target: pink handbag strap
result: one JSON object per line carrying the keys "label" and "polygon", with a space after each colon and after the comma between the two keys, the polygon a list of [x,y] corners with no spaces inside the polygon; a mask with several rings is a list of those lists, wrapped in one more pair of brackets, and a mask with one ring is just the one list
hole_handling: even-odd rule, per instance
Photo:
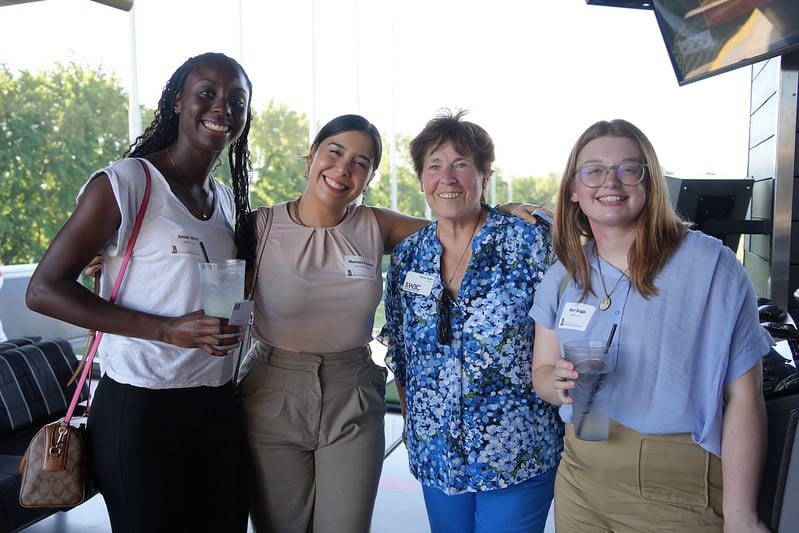
{"label": "pink handbag strap", "polygon": [[[149,169],[146,163],[141,159],[139,159],[145,173],[146,180],[144,196],[140,205],[122,263],[109,299],[110,302],[114,302],[122,284],[123,278],[132,254],[133,249],[148,205],[151,187],[151,178]],[[72,417],[80,398],[83,387],[92,368],[93,360],[103,335],[103,332],[98,331],[89,350],[81,375],[79,379],[72,399],[64,418],[64,424],[68,424]]]}

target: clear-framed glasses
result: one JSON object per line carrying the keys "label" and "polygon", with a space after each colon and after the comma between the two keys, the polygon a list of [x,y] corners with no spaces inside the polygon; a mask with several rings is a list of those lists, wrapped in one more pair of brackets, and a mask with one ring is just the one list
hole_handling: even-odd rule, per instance
{"label": "clear-framed glasses", "polygon": [[609,166],[597,164],[590,164],[584,165],[575,171],[583,185],[590,188],[597,188],[602,186],[606,181],[610,171],[615,169],[616,178],[622,185],[635,185],[641,182],[645,176],[646,164],[637,162],[633,162]]}

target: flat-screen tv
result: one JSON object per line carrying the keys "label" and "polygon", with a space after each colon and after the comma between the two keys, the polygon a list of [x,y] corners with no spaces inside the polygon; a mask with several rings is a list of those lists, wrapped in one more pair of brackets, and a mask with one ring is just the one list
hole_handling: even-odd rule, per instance
{"label": "flat-screen tv", "polygon": [[755,227],[747,217],[754,182],[752,178],[733,179],[719,178],[681,178],[666,176],[672,205],[683,218],[693,223],[693,228],[718,238],[734,251],[736,251],[742,234],[763,233],[762,229]]}
{"label": "flat-screen tv", "polygon": [[611,7],[631,8],[640,9],[652,9],[652,0],[586,0],[587,5],[593,5]]}
{"label": "flat-screen tv", "polygon": [[685,84],[799,49],[799,0],[653,0],[654,12],[680,86]]}

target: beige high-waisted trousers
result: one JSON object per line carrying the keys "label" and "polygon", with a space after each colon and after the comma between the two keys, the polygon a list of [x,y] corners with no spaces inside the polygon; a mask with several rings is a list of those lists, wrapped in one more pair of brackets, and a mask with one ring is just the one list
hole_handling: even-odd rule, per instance
{"label": "beige high-waisted trousers", "polygon": [[382,466],[385,443],[384,429],[386,370],[372,362],[369,346],[332,354],[314,354],[287,352],[257,342],[249,356],[254,359],[240,385],[240,395],[245,415],[248,440],[253,458],[255,485],[251,502],[251,518],[256,532],[305,533],[367,533],[369,529]]}
{"label": "beige high-waisted trousers", "polygon": [[567,424],[563,452],[557,475],[554,501],[556,530],[560,533],[640,533],[644,532],[721,533],[723,529],[721,460],[691,441],[691,434],[652,435],[641,434],[611,420],[609,440],[593,442],[576,439],[573,424]]}

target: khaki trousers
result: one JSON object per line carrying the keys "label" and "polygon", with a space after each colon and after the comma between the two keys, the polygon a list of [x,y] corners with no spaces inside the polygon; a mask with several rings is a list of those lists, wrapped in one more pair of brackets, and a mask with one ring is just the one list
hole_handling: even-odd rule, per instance
{"label": "khaki trousers", "polygon": [[721,533],[723,529],[722,504],[722,476],[720,459],[692,442],[690,434],[656,435],[640,434],[611,420],[610,435],[607,441],[592,442],[575,439],[573,424],[567,424],[563,453],[556,480],[555,495],[555,516],[556,530],[563,533],[660,532]]}
{"label": "khaki trousers", "polygon": [[384,428],[386,370],[372,362],[369,346],[333,354],[310,354],[281,351],[259,343],[253,348],[251,368],[240,383],[240,395],[246,419],[247,434],[255,468],[255,485],[251,502],[251,517],[256,532],[305,533],[357,533],[369,531],[382,465],[385,445]]}

